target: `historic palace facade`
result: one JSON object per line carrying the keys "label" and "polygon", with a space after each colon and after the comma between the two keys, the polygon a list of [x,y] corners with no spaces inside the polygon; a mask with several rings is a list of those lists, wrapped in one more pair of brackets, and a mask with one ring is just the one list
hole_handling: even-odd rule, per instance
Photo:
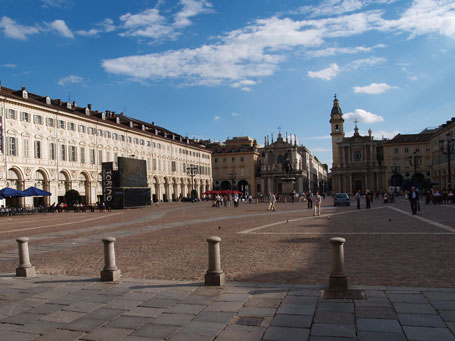
{"label": "historic palace facade", "polygon": [[[192,187],[197,190],[198,195],[212,188],[211,163],[211,153],[201,144],[161,127],[110,111],[101,112],[92,110],[90,103],[87,107],[80,107],[76,104],[30,93],[25,88],[14,90],[2,87],[0,82],[0,156],[1,160],[0,173],[0,187],[9,187],[21,190],[34,186],[51,192],[52,196],[44,199],[46,204],[59,203],[68,189],[78,190],[84,203],[94,203],[101,200],[102,193],[100,172],[102,162],[113,161],[116,167],[117,157],[122,156],[146,160],[148,185],[151,189],[153,201],[169,201],[190,195]],[[16,200],[21,205],[33,205],[33,198],[23,198]]]}

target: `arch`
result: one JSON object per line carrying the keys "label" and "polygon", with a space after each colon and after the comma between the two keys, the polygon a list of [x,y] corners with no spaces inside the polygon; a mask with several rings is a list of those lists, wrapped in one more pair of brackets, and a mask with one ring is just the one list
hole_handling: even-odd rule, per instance
{"label": "arch", "polygon": [[222,181],[220,185],[220,189],[223,190],[231,190],[231,185],[230,181],[224,180],[226,181]]}
{"label": "arch", "polygon": [[[58,174],[58,195],[59,197],[63,197],[67,191],[71,189],[71,176],[68,170],[61,170]],[[63,201],[63,198],[59,198],[62,199]]]}
{"label": "arch", "polygon": [[[24,175],[20,168],[14,166],[8,169],[6,178],[7,182],[7,187],[15,188],[16,189],[20,190],[24,190]],[[25,202],[23,198],[7,198],[6,200],[6,204],[7,206],[16,207],[23,207]]]}
{"label": "arch", "polygon": [[395,174],[393,175],[392,175],[390,183],[391,186],[398,186],[403,187],[404,178],[403,177],[401,174]]}
{"label": "arch", "polygon": [[[34,186],[40,189],[50,192],[50,186],[49,177],[46,170],[42,168],[38,168],[33,175]],[[49,195],[44,197],[34,197],[33,199],[33,203],[35,207],[45,205],[49,205],[50,203],[50,199]]]}
{"label": "arch", "polygon": [[237,190],[242,192],[244,196],[250,194],[251,191],[250,188],[248,181],[244,180],[240,180],[237,185]]}
{"label": "arch", "polygon": [[152,189],[152,196],[153,202],[159,202],[160,200],[160,182],[158,176],[153,176],[152,181],[153,186]]}
{"label": "arch", "polygon": [[92,201],[90,187],[91,189],[91,179],[89,174],[85,171],[81,171],[78,176],[77,178],[78,184],[78,189],[79,193],[81,196],[81,202],[85,204],[87,203],[91,203]]}
{"label": "arch", "polygon": [[172,197],[172,201],[177,201],[180,195],[178,187],[178,181],[175,177],[172,179],[173,185],[173,190]]}

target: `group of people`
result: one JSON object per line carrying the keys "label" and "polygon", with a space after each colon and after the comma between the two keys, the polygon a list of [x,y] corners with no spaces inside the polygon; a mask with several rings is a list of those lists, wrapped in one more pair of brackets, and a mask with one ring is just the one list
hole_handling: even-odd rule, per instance
{"label": "group of people", "polygon": [[239,195],[237,193],[233,195],[230,195],[232,194],[221,196],[220,194],[216,194],[215,199],[213,206],[219,208],[223,206],[224,204],[224,207],[231,207],[232,204],[234,208],[235,207],[238,207],[240,199]]}
{"label": "group of people", "polygon": [[[305,197],[307,201],[308,205],[308,209],[313,209],[313,205],[314,207],[314,211],[313,215],[316,216],[320,216],[320,208],[322,201],[322,197],[319,193],[319,191],[316,191],[314,195],[311,191],[310,191],[306,193]],[[269,198],[269,205],[267,210],[270,211],[276,211],[276,207],[277,197],[274,193],[270,192],[268,196]]]}

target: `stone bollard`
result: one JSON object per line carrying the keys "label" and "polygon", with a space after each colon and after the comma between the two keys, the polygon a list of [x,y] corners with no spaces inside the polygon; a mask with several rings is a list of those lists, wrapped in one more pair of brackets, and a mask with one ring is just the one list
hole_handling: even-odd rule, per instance
{"label": "stone bollard", "polygon": [[225,273],[221,270],[220,253],[220,244],[221,238],[214,236],[207,238],[208,245],[209,263],[209,267],[205,275],[205,285],[210,286],[220,286],[224,285],[225,281]]}
{"label": "stone bollard", "polygon": [[25,237],[22,237],[15,240],[18,242],[19,254],[19,266],[16,270],[16,277],[35,277],[36,275],[35,267],[30,263],[29,252],[28,244],[29,238]]}
{"label": "stone bollard", "polygon": [[347,276],[345,272],[344,263],[344,255],[343,244],[345,243],[345,239],[340,237],[330,238],[331,249],[332,247],[332,267],[331,272],[329,278],[329,290],[348,290]]}
{"label": "stone bollard", "polygon": [[101,273],[101,281],[117,281],[121,278],[121,273],[120,269],[116,266],[115,256],[114,243],[116,239],[113,237],[107,237],[102,239],[104,246],[104,251],[105,265]]}

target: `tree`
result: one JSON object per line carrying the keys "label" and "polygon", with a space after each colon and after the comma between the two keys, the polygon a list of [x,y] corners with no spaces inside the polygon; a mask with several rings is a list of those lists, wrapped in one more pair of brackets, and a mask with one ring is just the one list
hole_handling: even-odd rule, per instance
{"label": "tree", "polygon": [[64,197],[65,201],[68,205],[72,205],[76,204],[80,202],[80,195],[78,191],[73,189],[71,189],[66,192]]}

